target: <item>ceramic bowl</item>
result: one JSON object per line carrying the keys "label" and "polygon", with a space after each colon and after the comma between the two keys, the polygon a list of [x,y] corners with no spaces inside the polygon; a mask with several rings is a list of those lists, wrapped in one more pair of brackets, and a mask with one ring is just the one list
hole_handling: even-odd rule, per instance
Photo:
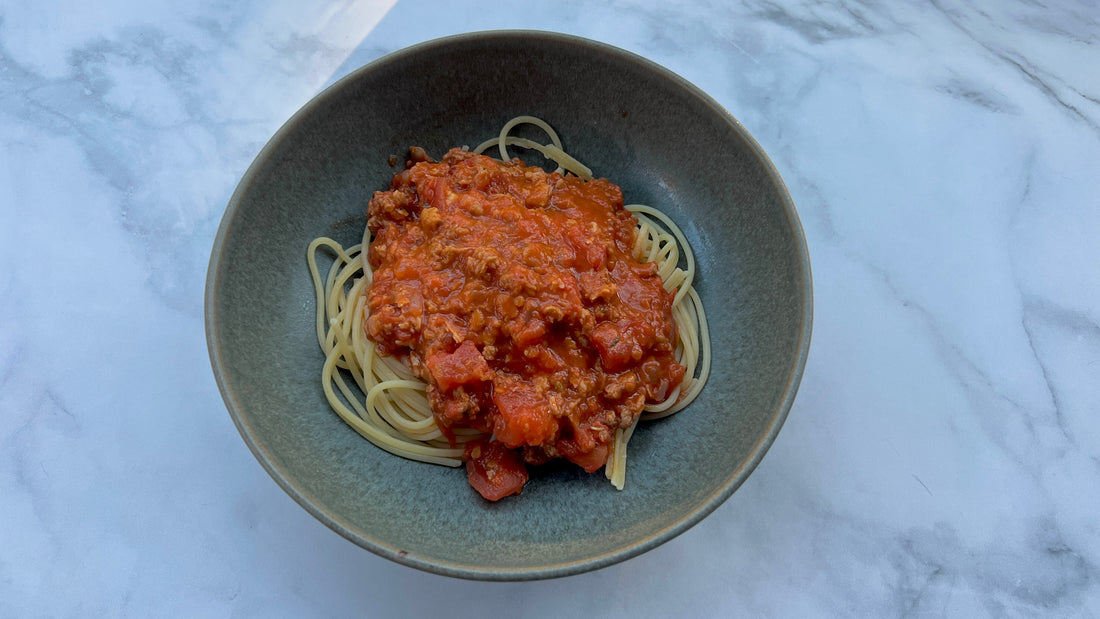
{"label": "ceramic bowl", "polygon": [[[432,41],[395,52],[350,73],[310,101],[277,132],[247,171],[227,206],[211,255],[205,302],[207,340],[214,373],[230,414],[250,450],[279,485],[315,517],[352,542],[398,563],[445,575],[485,580],[518,580],[557,577],[603,567],[642,553],[682,533],[714,510],[744,482],[775,439],[795,396],[810,342],[812,295],[807,249],[796,211],[782,180],[761,147],[725,109],[684,79],[641,57],[604,44],[560,34],[506,31],[467,34]],[[525,113],[543,118],[559,131],[567,151],[622,188],[627,202],[655,205],[679,222],[699,261],[696,285],[708,314],[714,355],[712,375],[701,396],[682,413],[640,426],[631,442],[626,489],[617,492],[601,473],[589,475],[568,464],[537,468],[522,495],[489,504],[467,485],[465,471],[413,462],[382,452],[342,422],[324,400],[319,379],[323,360],[314,332],[314,294],[305,259],[308,242],[324,234],[350,246],[360,238],[371,193],[385,188],[410,145],[421,146],[438,158],[451,146],[472,145],[496,134],[506,120]]]}

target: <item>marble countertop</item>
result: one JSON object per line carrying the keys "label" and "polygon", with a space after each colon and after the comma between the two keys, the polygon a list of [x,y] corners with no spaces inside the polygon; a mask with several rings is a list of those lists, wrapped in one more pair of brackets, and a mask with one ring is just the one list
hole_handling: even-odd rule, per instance
{"label": "marble countertop", "polygon": [[[0,616],[611,616],[1100,616],[1100,7],[1094,2],[906,2],[709,2],[520,3],[347,1],[318,6],[292,2],[49,1],[0,3]],[[293,112],[328,83],[387,52],[440,35],[495,28],[534,28],[582,35],[634,51],[678,72],[717,99],[757,137],[789,185],[808,237],[815,284],[815,332],[801,390],[779,438],[751,478],[727,503],[690,531],[645,555],[596,572],[544,583],[480,583],[448,579],[396,565],[351,544],[308,515],[269,478],[239,438],[213,381],[203,333],[203,285],[214,232],[235,184],[264,143]]]}

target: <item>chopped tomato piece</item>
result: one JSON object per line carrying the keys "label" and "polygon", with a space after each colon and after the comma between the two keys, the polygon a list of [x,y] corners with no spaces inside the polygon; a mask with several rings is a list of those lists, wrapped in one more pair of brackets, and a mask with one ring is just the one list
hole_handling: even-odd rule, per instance
{"label": "chopped tomato piece", "polygon": [[609,322],[599,324],[592,332],[590,338],[597,349],[605,370],[611,372],[619,371],[626,368],[633,362],[635,353],[641,353],[640,349],[628,331],[621,330],[617,324]]}
{"label": "chopped tomato piece", "polygon": [[493,433],[496,438],[510,448],[516,448],[524,445],[537,446],[544,444],[555,435],[558,427],[557,419],[546,412],[548,408],[544,399],[539,398],[532,387],[516,379],[498,374],[493,387],[493,401],[499,413],[494,422]]}
{"label": "chopped tomato piece", "polygon": [[592,473],[605,465],[607,460],[609,451],[607,445],[603,444],[597,444],[589,451],[583,451],[576,441],[572,440],[560,440],[557,444],[558,450],[571,462],[580,466],[588,473]]}
{"label": "chopped tomato piece", "polygon": [[498,441],[476,441],[466,447],[467,458],[466,466],[469,484],[488,501],[497,501],[507,496],[520,493],[528,480],[526,468],[518,453],[508,449]]}
{"label": "chopped tomato piece", "polygon": [[462,343],[454,353],[438,353],[430,357],[427,362],[428,372],[443,391],[449,391],[456,386],[487,380],[491,377],[491,371],[486,361],[473,342],[467,340]]}

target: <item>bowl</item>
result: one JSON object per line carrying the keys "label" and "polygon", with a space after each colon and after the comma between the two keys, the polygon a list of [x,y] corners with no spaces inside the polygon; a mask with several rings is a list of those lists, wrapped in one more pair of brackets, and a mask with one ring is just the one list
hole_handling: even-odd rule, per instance
{"label": "bowl", "polygon": [[[710,97],[677,75],[637,55],[594,41],[548,32],[502,31],[449,36],[395,52],[350,73],[310,101],[277,132],[246,172],[227,207],[212,250],[205,300],[207,342],[215,376],[233,422],[258,461],[292,498],[330,528],[369,551],[405,565],[448,576],[489,580],[523,580],[564,576],[603,567],[640,554],[684,532],[714,510],[745,481],[774,440],[792,404],[808,352],[813,310],[808,252],[795,207],[775,167],[743,126]],[[409,461],[377,449],[337,417],[323,397],[320,380],[323,359],[314,331],[314,294],[305,259],[308,242],[323,235],[351,246],[363,233],[366,204],[374,191],[387,188],[399,160],[413,144],[438,157],[451,147],[478,143],[496,134],[508,119],[525,113],[543,118],[557,130],[567,151],[622,188],[627,202],[655,205],[680,224],[698,258],[696,285],[710,321],[713,361],[711,378],[697,401],[675,416],[640,425],[632,440],[626,489],[617,492],[600,473],[589,475],[570,465],[537,468],[522,495],[488,503],[466,484],[465,471]]]}

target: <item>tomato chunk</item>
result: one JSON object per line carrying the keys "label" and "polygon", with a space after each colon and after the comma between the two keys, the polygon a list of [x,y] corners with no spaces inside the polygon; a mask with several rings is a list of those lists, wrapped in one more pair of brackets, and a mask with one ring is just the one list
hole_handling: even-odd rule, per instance
{"label": "tomato chunk", "polygon": [[428,371],[439,387],[445,391],[449,391],[456,386],[487,380],[491,377],[491,371],[485,359],[472,341],[467,340],[462,343],[454,353],[438,353],[430,357],[427,362]]}
{"label": "tomato chunk", "polygon": [[599,354],[605,370],[615,372],[623,370],[636,360],[635,356],[641,354],[641,349],[634,340],[630,331],[623,329],[616,323],[606,322],[596,327],[591,333],[590,338]]}
{"label": "tomato chunk", "polygon": [[593,473],[606,464],[609,452],[607,445],[603,444],[598,444],[588,451],[583,451],[576,441],[572,440],[560,440],[557,444],[558,451],[571,462],[580,466],[588,473]]}
{"label": "tomato chunk", "polygon": [[558,427],[557,419],[548,413],[546,401],[538,396],[530,385],[525,384],[514,378],[498,374],[494,382],[493,401],[499,413],[494,422],[493,433],[496,438],[510,448],[516,448],[524,445],[537,446],[544,444],[556,434]]}
{"label": "tomato chunk", "polygon": [[527,468],[516,451],[510,450],[498,441],[476,441],[466,447],[467,457],[466,468],[470,485],[488,501],[497,501],[507,496],[520,493],[528,480]]}

